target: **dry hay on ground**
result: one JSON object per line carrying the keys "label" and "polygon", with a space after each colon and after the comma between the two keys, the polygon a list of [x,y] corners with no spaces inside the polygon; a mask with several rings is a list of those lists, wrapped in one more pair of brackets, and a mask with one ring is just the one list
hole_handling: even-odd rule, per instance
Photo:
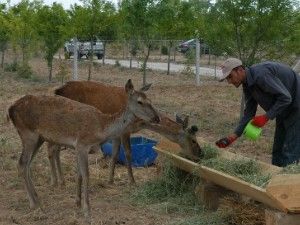
{"label": "dry hay on ground", "polygon": [[225,198],[221,200],[219,209],[217,210],[227,213],[228,217],[227,217],[229,224],[234,225],[265,225],[265,211],[261,204],[253,202],[252,203],[248,202],[244,202],[232,197],[225,197]]}

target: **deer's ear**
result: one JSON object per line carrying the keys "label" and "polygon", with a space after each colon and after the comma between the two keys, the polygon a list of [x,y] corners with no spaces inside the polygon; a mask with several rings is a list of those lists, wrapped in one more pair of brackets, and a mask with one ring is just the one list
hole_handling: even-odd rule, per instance
{"label": "deer's ear", "polygon": [[182,121],[181,115],[180,115],[176,113],[175,118],[176,116],[176,122],[180,124],[183,124],[183,119]]}
{"label": "deer's ear", "polygon": [[183,129],[186,129],[188,127],[189,121],[189,116],[185,116],[184,120],[183,121]]}
{"label": "deer's ear", "polygon": [[182,115],[176,114],[176,122],[180,124],[182,124],[184,130],[185,129],[188,127],[189,121],[189,116],[185,115]]}
{"label": "deer's ear", "polygon": [[151,88],[152,83],[151,83],[149,84],[148,84],[142,87],[142,88],[139,90],[144,92],[148,90],[149,90],[150,86]]}
{"label": "deer's ear", "polygon": [[126,84],[125,86],[125,90],[127,94],[131,94],[134,90],[134,87],[132,83],[131,79],[129,79]]}

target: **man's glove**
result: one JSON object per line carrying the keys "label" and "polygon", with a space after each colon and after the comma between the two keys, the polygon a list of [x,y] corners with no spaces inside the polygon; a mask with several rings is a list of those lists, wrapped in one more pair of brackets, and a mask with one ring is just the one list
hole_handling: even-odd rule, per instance
{"label": "man's glove", "polygon": [[220,148],[225,148],[227,147],[234,142],[237,138],[238,137],[234,137],[230,136],[228,137],[226,137],[221,139],[217,141],[216,142],[215,144]]}
{"label": "man's glove", "polygon": [[263,127],[268,121],[269,120],[267,116],[265,115],[261,115],[259,116],[255,116],[252,121],[251,123],[255,126],[259,127]]}

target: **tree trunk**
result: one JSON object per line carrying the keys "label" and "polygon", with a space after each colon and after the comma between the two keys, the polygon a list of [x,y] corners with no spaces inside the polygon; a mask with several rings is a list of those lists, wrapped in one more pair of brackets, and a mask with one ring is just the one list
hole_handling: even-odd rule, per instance
{"label": "tree trunk", "polygon": [[2,51],[1,64],[1,68],[4,68],[4,58],[5,50]]}
{"label": "tree trunk", "polygon": [[145,57],[143,65],[143,86],[145,86],[147,84],[146,79],[146,74],[147,62],[149,58],[151,46],[151,44],[148,44],[146,57]]}
{"label": "tree trunk", "polygon": [[48,63],[49,75],[49,82],[53,81],[52,80],[52,75],[53,67],[53,63],[52,62],[54,61],[50,60],[52,61]]}

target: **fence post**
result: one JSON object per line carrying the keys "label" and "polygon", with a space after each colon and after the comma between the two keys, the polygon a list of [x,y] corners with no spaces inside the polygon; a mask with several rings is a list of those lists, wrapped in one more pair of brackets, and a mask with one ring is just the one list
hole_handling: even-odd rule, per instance
{"label": "fence post", "polygon": [[78,63],[77,65],[78,57],[78,44],[77,37],[74,37],[73,40],[73,50],[74,54],[72,55],[74,55],[73,60],[73,80],[78,80]]}
{"label": "fence post", "polygon": [[199,85],[200,85],[200,70],[199,72],[200,68],[199,64],[200,60],[200,44],[199,39],[196,39],[196,58],[195,56],[196,60],[195,64],[196,68],[196,84]]}

